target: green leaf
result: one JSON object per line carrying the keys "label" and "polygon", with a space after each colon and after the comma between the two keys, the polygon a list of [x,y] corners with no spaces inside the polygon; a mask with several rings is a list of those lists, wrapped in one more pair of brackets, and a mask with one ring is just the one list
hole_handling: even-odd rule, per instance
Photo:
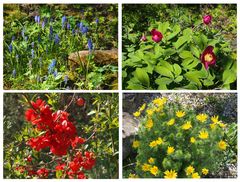
{"label": "green leaf", "polygon": [[158,90],[168,90],[167,85],[168,85],[173,81],[171,79],[164,77],[162,77],[157,79],[156,78],[155,82],[158,86]]}
{"label": "green leaf", "polygon": [[193,58],[193,56],[191,52],[189,51],[184,51],[186,50],[182,51],[179,55],[180,57],[184,59],[189,58]]}
{"label": "green leaf", "polygon": [[169,48],[165,50],[163,54],[164,54],[164,56],[168,58],[170,56],[176,53],[176,51],[174,49],[170,48]]}
{"label": "green leaf", "polygon": [[56,170],[56,177],[57,179],[61,179],[62,175],[63,175],[62,170]]}
{"label": "green leaf", "polygon": [[155,71],[161,75],[172,78],[174,78],[174,76],[172,72],[167,68],[163,66],[156,66],[155,69]]}
{"label": "green leaf", "polygon": [[214,84],[214,82],[212,80],[206,79],[203,81],[203,85],[208,86],[210,86]]}
{"label": "green leaf", "polygon": [[200,51],[197,49],[198,48],[192,45],[190,48],[193,55],[197,57],[198,58],[200,58]]}
{"label": "green leaf", "polygon": [[174,82],[178,83],[182,81],[183,80],[183,76],[181,75],[177,77],[174,81]]}
{"label": "green leaf", "polygon": [[168,35],[166,39],[169,40],[170,40],[176,36],[181,30],[181,29],[179,25],[175,25],[173,28],[173,32],[169,35]]}
{"label": "green leaf", "polygon": [[176,49],[180,49],[178,48],[181,47],[185,42],[186,44],[187,40],[185,36],[180,36],[182,37],[179,37],[177,41],[174,43],[172,44],[174,45]]}
{"label": "green leaf", "polygon": [[137,68],[135,72],[135,75],[136,77],[144,86],[149,87],[150,83],[149,77],[146,71],[144,70],[146,69],[138,68]]}
{"label": "green leaf", "polygon": [[160,60],[158,66],[160,65],[165,67],[169,70],[173,72],[174,70],[173,71],[173,67],[169,62],[162,60]]}
{"label": "green leaf", "polygon": [[183,61],[181,65],[185,68],[188,69],[190,69],[190,70],[196,67],[200,62],[200,61],[194,58],[188,58],[184,60]]}
{"label": "green leaf", "polygon": [[232,83],[236,81],[236,73],[232,70],[228,69],[224,71],[223,74],[223,78],[222,81],[223,79],[223,84],[228,84]]}
{"label": "green leaf", "polygon": [[163,22],[165,23],[160,23],[158,27],[158,30],[164,35],[166,32],[170,24],[168,23],[170,22]]}
{"label": "green leaf", "polygon": [[176,77],[177,76],[180,75],[182,71],[181,67],[177,64],[175,64],[173,65],[174,69],[174,73]]}
{"label": "green leaf", "polygon": [[183,29],[183,35],[186,37],[188,37],[188,41],[189,39],[192,34],[192,29],[188,28],[187,27],[184,31]]}

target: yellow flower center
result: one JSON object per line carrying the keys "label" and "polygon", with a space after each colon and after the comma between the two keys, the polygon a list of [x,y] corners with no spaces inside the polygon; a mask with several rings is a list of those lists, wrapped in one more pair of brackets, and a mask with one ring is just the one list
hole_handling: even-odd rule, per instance
{"label": "yellow flower center", "polygon": [[214,59],[213,58],[212,54],[209,54],[209,53],[205,55],[204,58],[206,62],[210,62]]}

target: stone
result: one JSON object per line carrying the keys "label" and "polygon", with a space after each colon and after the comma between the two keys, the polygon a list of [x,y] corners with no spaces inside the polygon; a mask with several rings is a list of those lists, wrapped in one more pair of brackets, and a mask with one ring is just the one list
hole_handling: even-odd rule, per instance
{"label": "stone", "polygon": [[123,146],[123,159],[125,159],[132,151],[132,144],[134,140],[135,136],[137,133],[139,125],[139,121],[137,120],[131,115],[129,113],[123,112],[122,128]]}
{"label": "stone", "polygon": [[[113,65],[118,65],[118,51],[117,49],[114,49],[110,50],[95,50],[91,53],[94,55],[93,61],[97,64],[102,65],[112,64]],[[89,51],[85,50],[81,51],[79,51],[77,52],[71,53],[68,57],[69,66],[74,70],[81,65],[86,63],[87,62],[87,58],[89,54]]]}

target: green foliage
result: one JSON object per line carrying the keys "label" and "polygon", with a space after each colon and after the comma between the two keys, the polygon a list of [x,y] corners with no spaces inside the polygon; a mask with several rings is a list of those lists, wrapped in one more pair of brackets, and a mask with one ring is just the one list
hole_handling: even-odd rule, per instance
{"label": "green foliage", "polygon": [[[164,98],[158,98],[149,103],[145,111],[140,111],[142,116],[140,116],[141,125],[138,132],[139,140],[139,146],[137,150],[136,174],[140,177],[149,178],[157,177],[164,178],[168,177],[165,172],[168,170],[174,170],[179,178],[194,178],[194,174],[201,177],[208,177],[209,174],[213,174],[219,171],[221,167],[226,165],[231,160],[234,160],[230,162],[236,162],[236,149],[237,145],[236,140],[237,134],[237,129],[236,124],[227,125],[220,120],[223,116],[209,116],[204,113],[200,113],[196,114],[194,110],[186,110],[181,107],[181,105],[177,105],[168,101]],[[187,169],[190,165],[194,168],[194,172],[187,174]],[[204,174],[202,170],[205,168],[208,170],[208,174]],[[173,147],[174,151],[169,151],[171,147]],[[156,171],[153,170],[154,167],[158,167]]]}
{"label": "green foliage", "polygon": [[[155,89],[163,90],[172,89],[236,89],[236,43],[236,6],[220,5],[215,7],[207,13],[213,15],[212,25],[204,25],[202,22],[203,13],[196,14],[195,11],[199,5],[186,6],[182,5],[164,5],[165,7],[154,5],[143,7],[140,5],[125,5],[123,9],[123,61],[122,65],[123,89],[136,89],[141,90],[146,89],[150,90]],[[216,65],[206,70],[200,60],[200,56],[206,47],[210,45],[214,47],[214,52],[217,58]],[[129,15],[132,8],[138,8],[145,13],[151,10],[156,14],[158,18],[146,15],[147,20],[141,24],[134,20],[139,18],[137,14]],[[222,16],[218,18],[219,9],[224,7],[226,12],[233,21],[231,25],[231,36],[228,36],[225,31],[228,29],[226,24],[220,21]],[[163,38],[160,43],[155,43],[149,33],[154,28],[163,33]],[[145,78],[140,80],[136,70],[141,70]],[[147,41],[140,41],[141,35],[147,34]],[[150,83],[146,84],[149,79]],[[134,18],[130,19],[129,16]],[[163,19],[168,21],[162,21]]]}

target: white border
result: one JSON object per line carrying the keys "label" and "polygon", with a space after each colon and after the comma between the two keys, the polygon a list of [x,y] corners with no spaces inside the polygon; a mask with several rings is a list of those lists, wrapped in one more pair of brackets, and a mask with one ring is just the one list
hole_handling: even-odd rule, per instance
{"label": "white border", "polygon": [[[121,67],[122,67],[121,63],[122,55],[121,57],[122,45],[121,41],[122,33],[122,20],[121,16],[122,4],[158,4],[198,4],[233,4],[231,3],[237,4],[237,19],[240,20],[239,12],[240,6],[240,0],[195,0],[189,1],[191,0],[131,0],[133,1],[125,0],[88,0],[87,2],[82,0],[43,0],[39,1],[25,0],[2,0],[0,3],[0,12],[1,16],[0,21],[1,28],[0,33],[0,41],[1,39],[0,48],[0,86],[1,90],[0,99],[0,115],[1,119],[0,120],[2,124],[0,128],[0,147],[1,151],[0,156],[0,180],[4,179],[3,178],[3,103],[3,93],[23,93],[21,92],[30,93],[43,93],[47,92],[54,93],[56,92],[61,93],[71,93],[75,92],[80,93],[119,93],[119,157],[119,179],[109,180],[103,179],[105,180],[98,179],[97,181],[116,181],[116,182],[133,180],[133,179],[122,179],[122,116],[122,94],[125,93],[160,93],[158,92],[167,93],[238,93],[238,90],[179,90],[166,91],[150,90],[152,91],[140,90],[136,91],[130,90],[122,90],[122,86],[121,82],[122,80]],[[118,86],[118,90],[92,90],[94,91],[88,90],[42,90],[38,91],[20,90],[3,90],[3,46],[2,42],[3,38],[3,3],[51,3],[62,4],[60,3],[71,4],[79,3],[86,4],[96,4],[107,3],[114,4],[118,3],[118,16],[119,14],[118,21],[118,44],[119,61],[118,65],[119,67],[118,78],[119,82]],[[209,181],[207,180],[216,181],[237,181],[238,178],[234,179],[200,179],[200,181]],[[237,44],[237,56],[237,60],[239,60],[239,45]],[[136,181],[150,181],[150,179],[134,179]],[[59,180],[55,179],[45,180],[44,181],[59,182]],[[240,32],[239,27],[239,20],[237,23],[238,27],[237,34],[239,35]],[[154,179],[154,181],[167,181],[164,179]],[[177,179],[173,181],[184,181],[189,179]],[[240,83],[238,79],[237,83],[237,87],[239,90]],[[238,108],[238,121],[240,117],[239,106]],[[65,179],[64,181],[80,181],[76,179],[74,180],[69,180]],[[240,136],[238,134],[238,147],[239,145]],[[16,181],[16,179],[9,180],[5,179],[3,180],[10,181]],[[30,181],[42,181],[38,179],[34,179]],[[95,179],[90,179],[86,181],[96,181]],[[240,98],[238,95],[238,105],[240,102]],[[239,42],[239,36],[237,36],[237,43]],[[240,72],[238,72],[238,78],[240,78]],[[240,171],[238,164],[238,176]],[[26,181],[26,179],[18,180],[19,181]],[[190,179],[188,180],[195,181],[199,180]],[[238,161],[240,155],[238,153]],[[238,125],[238,132],[240,127]]]}

